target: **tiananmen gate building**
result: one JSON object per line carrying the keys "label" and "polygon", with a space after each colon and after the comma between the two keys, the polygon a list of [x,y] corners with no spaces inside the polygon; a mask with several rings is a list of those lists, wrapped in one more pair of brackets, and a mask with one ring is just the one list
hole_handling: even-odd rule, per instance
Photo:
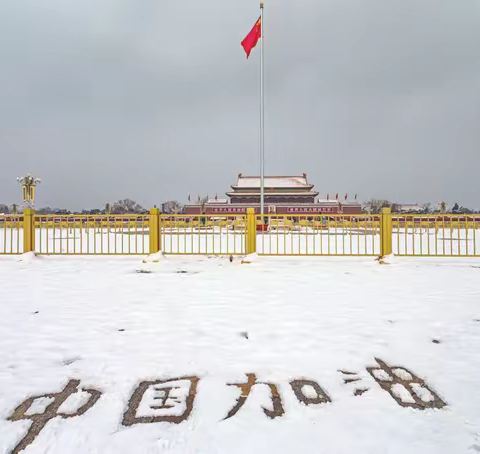
{"label": "tiananmen gate building", "polygon": [[[361,205],[355,201],[331,199],[317,199],[319,193],[314,190],[314,185],[308,183],[306,173],[300,176],[269,176],[264,178],[264,195],[265,213],[276,214],[360,214],[361,210]],[[260,177],[254,176],[244,176],[239,173],[236,184],[231,186],[232,191],[226,192],[228,199],[210,199],[205,203],[189,204],[185,205],[185,214],[204,214],[208,215],[223,214],[237,214],[246,213],[247,208],[253,207],[256,213],[260,214]]]}

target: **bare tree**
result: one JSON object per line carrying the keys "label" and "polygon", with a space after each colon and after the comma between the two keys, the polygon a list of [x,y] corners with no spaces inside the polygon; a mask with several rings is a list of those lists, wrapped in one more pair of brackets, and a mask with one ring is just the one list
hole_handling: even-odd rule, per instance
{"label": "bare tree", "polygon": [[421,205],[423,213],[428,214],[432,212],[431,205],[432,204],[428,202]]}
{"label": "bare tree", "polygon": [[[461,214],[471,214],[475,211],[467,207],[461,206],[457,209],[456,213]],[[452,209],[452,213],[454,212]]]}
{"label": "bare tree", "polygon": [[372,199],[370,200],[364,204],[363,210],[369,213],[374,214],[378,214],[380,213],[382,208],[385,207],[389,207],[392,205],[388,200],[380,199]]}
{"label": "bare tree", "polygon": [[112,214],[117,214],[138,213],[144,213],[146,210],[140,205],[136,202],[132,200],[127,198],[128,199],[119,200],[115,202],[111,208]]}
{"label": "bare tree", "polygon": [[44,215],[45,214],[49,214],[68,215],[73,213],[70,210],[66,209],[46,207],[36,209],[36,213]]}
{"label": "bare tree", "polygon": [[396,203],[392,203],[391,208],[391,212],[394,213],[399,213],[401,210],[401,205],[400,205]]}
{"label": "bare tree", "polygon": [[183,212],[184,206],[180,203],[178,201],[172,200],[173,201],[168,201],[162,204],[162,212],[168,214],[178,214]]}

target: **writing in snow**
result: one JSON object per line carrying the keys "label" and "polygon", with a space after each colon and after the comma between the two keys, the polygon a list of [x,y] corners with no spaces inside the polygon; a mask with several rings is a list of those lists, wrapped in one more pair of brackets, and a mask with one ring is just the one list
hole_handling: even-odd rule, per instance
{"label": "writing in snow", "polygon": [[[129,399],[122,421],[123,426],[161,422],[178,424],[188,419],[194,407],[194,403],[200,378],[196,376],[183,377],[144,381],[139,383]],[[55,418],[71,418],[81,416],[94,406],[101,397],[102,392],[93,388],[83,387],[79,388],[80,380],[70,380],[62,391],[40,395],[28,398],[16,408],[8,419],[12,421],[30,420],[31,424],[26,434],[10,452],[17,454],[31,444],[49,421]],[[423,380],[404,367],[398,366],[391,366],[376,357],[377,366],[367,367],[367,371],[377,384],[391,396],[400,406],[423,410],[428,408],[440,409],[448,405]],[[271,402],[268,407],[262,407],[262,411],[270,419],[281,417],[285,412],[281,396],[276,383],[258,381],[256,374],[247,372],[245,382],[225,384],[230,387],[238,388],[239,394],[236,402],[231,405],[223,420],[228,420],[239,412],[247,400],[254,386],[264,386],[268,389]],[[331,403],[332,399],[318,382],[304,378],[300,378],[289,381],[290,388],[301,405],[318,405]],[[362,383],[363,378],[355,372],[339,369],[344,384],[353,387],[353,396],[360,396],[370,389]]]}

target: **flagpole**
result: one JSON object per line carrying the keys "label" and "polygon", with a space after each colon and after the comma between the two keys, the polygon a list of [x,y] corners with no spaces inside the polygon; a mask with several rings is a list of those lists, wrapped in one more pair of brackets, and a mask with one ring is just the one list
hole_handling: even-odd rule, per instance
{"label": "flagpole", "polygon": [[265,168],[264,157],[264,13],[264,3],[260,2],[261,32],[261,42],[260,83],[260,184],[261,218],[262,226],[264,223],[264,172]]}

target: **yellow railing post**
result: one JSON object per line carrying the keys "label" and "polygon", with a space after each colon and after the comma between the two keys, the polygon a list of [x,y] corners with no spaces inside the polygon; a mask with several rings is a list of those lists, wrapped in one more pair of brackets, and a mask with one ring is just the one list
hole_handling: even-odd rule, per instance
{"label": "yellow railing post", "polygon": [[383,207],[382,210],[380,224],[381,248],[381,257],[388,255],[392,253],[392,239],[393,231],[392,226],[391,211],[391,207]]}
{"label": "yellow railing post", "polygon": [[34,210],[30,208],[26,208],[23,214],[24,218],[23,231],[23,253],[34,251],[35,249],[35,223]]}
{"label": "yellow railing post", "polygon": [[159,212],[159,208],[150,208],[149,225],[149,248],[150,254],[157,253],[160,249],[160,233]]}
{"label": "yellow railing post", "polygon": [[247,223],[246,221],[247,232],[246,253],[249,254],[256,252],[256,223],[255,208],[247,208]]}

